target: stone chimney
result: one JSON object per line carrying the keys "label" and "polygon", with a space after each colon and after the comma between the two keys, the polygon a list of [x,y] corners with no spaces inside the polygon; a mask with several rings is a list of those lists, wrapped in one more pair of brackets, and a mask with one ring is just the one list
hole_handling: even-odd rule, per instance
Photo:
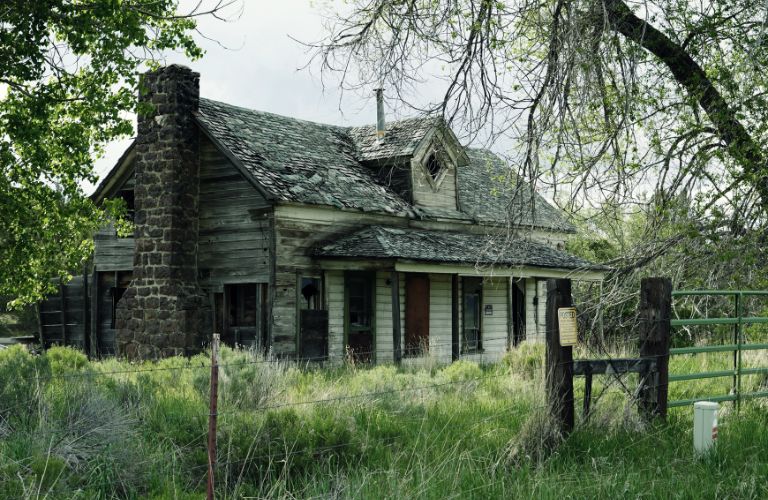
{"label": "stone chimney", "polygon": [[143,74],[140,85],[135,167],[135,218],[133,279],[117,306],[116,319],[118,354],[131,358],[155,358],[198,352],[210,332],[210,312],[208,302],[197,281],[199,178],[198,129],[192,116],[199,106],[199,74],[179,65],[173,65]]}

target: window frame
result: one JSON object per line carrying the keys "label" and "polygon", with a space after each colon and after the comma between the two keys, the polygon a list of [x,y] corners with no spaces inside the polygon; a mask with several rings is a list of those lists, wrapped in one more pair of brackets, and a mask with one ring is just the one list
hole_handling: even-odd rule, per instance
{"label": "window frame", "polygon": [[[476,354],[484,352],[483,345],[483,306],[484,294],[483,295],[484,282],[483,277],[463,276],[461,282],[461,306],[462,310],[461,321],[461,350],[463,354]],[[476,345],[470,347],[466,332],[467,310],[468,284],[475,283],[477,285],[469,285],[476,290],[470,295],[477,295],[476,317],[477,319],[476,325],[477,335]]]}

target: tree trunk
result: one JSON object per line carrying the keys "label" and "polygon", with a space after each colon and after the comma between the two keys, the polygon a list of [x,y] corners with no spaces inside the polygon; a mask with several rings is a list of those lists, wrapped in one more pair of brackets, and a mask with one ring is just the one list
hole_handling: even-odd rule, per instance
{"label": "tree trunk", "polygon": [[605,9],[611,28],[641,46],[661,60],[669,69],[677,82],[683,86],[690,95],[697,100],[716,128],[719,136],[726,145],[731,156],[741,164],[745,174],[745,179],[754,185],[761,197],[763,208],[768,207],[768,192],[767,173],[764,168],[765,158],[761,147],[751,136],[701,67],[682,47],[649,23],[635,15],[622,0],[603,0]]}

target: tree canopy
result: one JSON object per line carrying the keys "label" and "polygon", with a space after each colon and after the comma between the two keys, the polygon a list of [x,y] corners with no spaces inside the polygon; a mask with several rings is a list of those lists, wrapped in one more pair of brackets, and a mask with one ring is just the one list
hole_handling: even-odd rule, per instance
{"label": "tree canopy", "polygon": [[[647,255],[658,255],[680,243],[680,222],[706,241],[721,240],[724,233],[762,238],[768,199],[765,141],[767,137],[766,74],[768,35],[766,5],[763,0],[704,1],[672,0],[358,0],[329,20],[327,38],[312,46],[324,70],[341,74],[344,88],[383,86],[418,109],[439,114],[462,126],[469,137],[483,129],[493,137],[504,136],[517,146],[508,151],[509,160],[526,180],[549,191],[564,210],[594,218],[594,208],[606,207],[620,219],[638,210],[649,227],[635,262],[623,262],[622,269],[633,269],[647,263]],[[413,97],[424,79],[442,79],[442,98],[426,106],[415,104]]]}
{"label": "tree canopy", "polygon": [[133,132],[129,113],[135,110],[139,68],[151,64],[165,51],[177,50],[194,59],[202,54],[192,37],[196,16],[217,13],[231,2],[222,1],[198,2],[189,12],[178,12],[178,0],[5,0],[0,6],[0,295],[12,295],[18,304],[39,298],[50,286],[50,277],[77,271],[91,253],[93,231],[109,217],[119,212],[118,205],[95,206],[84,194],[81,186],[84,181],[96,181],[92,164],[107,142]]}

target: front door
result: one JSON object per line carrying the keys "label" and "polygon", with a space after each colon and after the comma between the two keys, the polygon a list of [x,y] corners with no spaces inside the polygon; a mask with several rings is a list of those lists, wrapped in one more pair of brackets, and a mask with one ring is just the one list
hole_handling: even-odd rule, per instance
{"label": "front door", "polygon": [[427,351],[429,343],[429,308],[430,302],[429,297],[430,293],[428,275],[424,274],[406,274],[405,339],[404,356],[418,356]]}
{"label": "front door", "polygon": [[371,362],[374,358],[374,275],[370,273],[356,272],[348,272],[345,276],[345,320],[347,343],[347,348],[355,361],[364,362]]}

